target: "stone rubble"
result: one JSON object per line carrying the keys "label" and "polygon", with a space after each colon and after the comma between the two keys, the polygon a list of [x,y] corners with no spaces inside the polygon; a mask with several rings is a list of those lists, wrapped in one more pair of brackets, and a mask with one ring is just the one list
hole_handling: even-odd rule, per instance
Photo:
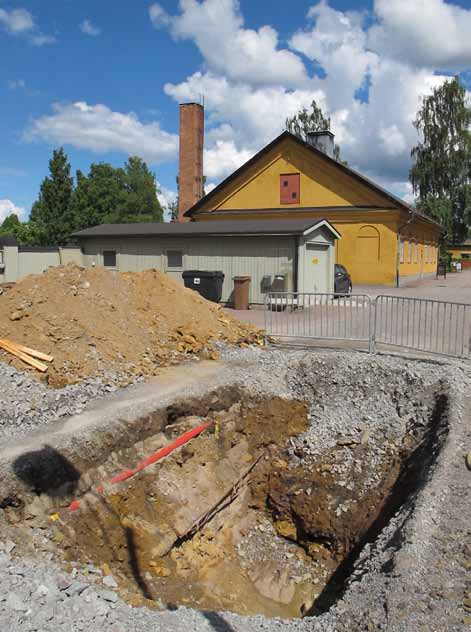
{"label": "stone rubble", "polygon": [[[391,357],[370,357],[364,354],[287,351],[252,349],[237,350],[221,346],[222,361],[232,363],[234,380],[255,395],[271,389],[279,395],[304,397],[311,392],[310,429],[291,443],[290,452],[293,459],[312,459],[326,450],[336,449],[341,458],[324,466],[341,480],[351,469],[363,467],[354,454],[359,445],[380,462],[383,443],[394,446],[408,433],[414,433],[425,415],[420,403],[411,411],[402,389],[405,383],[419,384],[423,390],[438,384],[449,390],[449,434],[429,477],[418,495],[402,506],[374,541],[363,546],[344,592],[328,612],[313,618],[286,621],[261,617],[243,617],[227,613],[206,613],[184,608],[160,611],[126,605],[115,591],[116,580],[91,564],[66,572],[45,556],[21,557],[13,540],[0,541],[0,630],[11,632],[84,632],[148,632],[216,632],[276,632],[347,632],[386,630],[390,632],[468,631],[471,621],[471,474],[468,468],[471,445],[470,401],[471,368],[462,362],[438,363]],[[55,391],[0,363],[0,386],[3,406],[0,412],[0,437],[5,440],[26,435],[31,429],[53,423],[82,409],[92,400],[105,394],[114,384],[111,378],[106,383],[90,380]],[[375,485],[374,466],[365,485]]]}
{"label": "stone rubble", "polygon": [[[12,366],[0,362],[0,380],[1,404],[0,411],[0,440],[8,440],[26,435],[34,429],[53,423],[72,415],[82,413],[90,402],[118,390],[119,378],[116,374],[109,374],[104,378],[88,378],[76,384],[70,385],[60,389],[52,389],[32,377],[28,373],[19,371]],[[136,376],[134,383],[142,382],[145,378],[141,376]]]}

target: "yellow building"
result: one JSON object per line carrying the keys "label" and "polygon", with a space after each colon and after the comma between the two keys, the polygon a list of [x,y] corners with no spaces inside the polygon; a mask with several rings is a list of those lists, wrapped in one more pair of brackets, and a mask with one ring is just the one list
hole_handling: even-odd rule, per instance
{"label": "yellow building", "polygon": [[471,239],[467,239],[463,244],[458,245],[454,245],[447,248],[448,254],[449,252],[453,260],[462,260],[463,264],[467,267],[471,267]]}
{"label": "yellow building", "polygon": [[265,219],[268,225],[271,219],[292,218],[327,219],[341,235],[336,247],[336,261],[347,268],[354,284],[395,285],[399,279],[421,277],[435,272],[438,254],[438,242],[441,231],[439,224],[418,212],[396,197],[355,171],[330,157],[334,137],[330,132],[314,133],[306,143],[288,132],[284,132],[189,209],[184,215],[194,221]]}

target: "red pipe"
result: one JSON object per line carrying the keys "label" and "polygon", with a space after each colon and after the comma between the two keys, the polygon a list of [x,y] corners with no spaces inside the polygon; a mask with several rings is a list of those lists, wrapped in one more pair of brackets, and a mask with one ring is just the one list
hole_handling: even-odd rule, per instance
{"label": "red pipe", "polygon": [[[105,484],[112,485],[125,481],[144,469],[162,459],[200,434],[213,424],[212,420],[195,428],[183,434],[173,442],[142,461],[133,469],[128,469],[123,471],[116,475]],[[75,500],[68,506],[68,511],[74,511],[80,508],[80,500]],[[105,486],[102,484],[96,488],[95,492],[103,495]]]}

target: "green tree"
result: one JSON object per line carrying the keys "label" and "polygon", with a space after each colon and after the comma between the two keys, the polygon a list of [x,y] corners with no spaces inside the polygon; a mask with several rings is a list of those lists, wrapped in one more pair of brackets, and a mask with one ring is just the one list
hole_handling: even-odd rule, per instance
{"label": "green tree", "polygon": [[127,194],[125,209],[121,221],[163,221],[163,210],[157,196],[160,192],[157,187],[155,175],[149,170],[147,164],[140,158],[136,156],[131,156],[126,163],[124,168],[125,178],[125,186]]}
{"label": "green tree", "polygon": [[[323,131],[331,131],[331,121],[329,117],[325,117],[321,109],[317,104],[315,100],[312,100],[310,112],[304,107],[294,116],[286,119],[286,129],[291,133],[295,135],[303,141],[307,140],[308,132]],[[340,145],[334,144],[334,158],[340,162]]]}
{"label": "green tree", "polygon": [[71,205],[73,190],[73,180],[70,174],[70,166],[67,156],[62,148],[53,152],[53,156],[49,163],[50,175],[44,179],[41,185],[38,199],[33,205],[30,217],[31,233],[38,245],[64,245],[68,240],[70,234],[75,227]]}
{"label": "green tree", "polygon": [[13,213],[5,218],[0,228],[0,233],[6,235],[6,234],[11,235],[16,235],[18,230],[21,225],[20,221],[17,214]]}
{"label": "green tree", "polygon": [[95,163],[91,165],[88,177],[78,170],[76,174],[77,185],[73,196],[72,207],[75,225],[79,229],[94,226],[101,223],[139,222],[152,221],[163,221],[163,210],[157,197],[158,190],[156,184],[155,175],[150,172],[145,162],[137,157],[130,157],[124,168],[116,168],[107,163]]}
{"label": "green tree", "polygon": [[92,163],[88,177],[79,170],[75,173],[77,182],[72,201],[72,208],[75,226],[79,229],[90,227],[103,223],[110,223],[117,220],[125,210],[127,193],[125,183],[125,174],[123,169],[114,167],[107,163]]}
{"label": "green tree", "polygon": [[413,165],[410,171],[410,180],[417,199],[416,204],[419,209],[442,223],[445,231],[445,240],[457,243],[467,236],[471,219],[471,194],[469,184],[471,169],[471,136],[469,130],[471,122],[471,111],[466,96],[466,89],[456,76],[435,89],[432,94],[424,97],[414,123],[419,135],[420,140],[411,153]]}

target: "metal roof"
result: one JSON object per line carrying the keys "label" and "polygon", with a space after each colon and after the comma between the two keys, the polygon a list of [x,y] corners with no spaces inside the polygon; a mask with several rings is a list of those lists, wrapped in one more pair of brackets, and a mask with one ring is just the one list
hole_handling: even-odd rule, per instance
{"label": "metal roof", "polygon": [[160,223],[156,222],[148,223],[104,224],[79,231],[73,234],[73,238],[108,237],[152,237],[212,236],[249,235],[301,235],[321,224],[326,226],[334,235],[339,236],[338,232],[324,219],[288,218],[290,219],[221,220],[177,223]]}

